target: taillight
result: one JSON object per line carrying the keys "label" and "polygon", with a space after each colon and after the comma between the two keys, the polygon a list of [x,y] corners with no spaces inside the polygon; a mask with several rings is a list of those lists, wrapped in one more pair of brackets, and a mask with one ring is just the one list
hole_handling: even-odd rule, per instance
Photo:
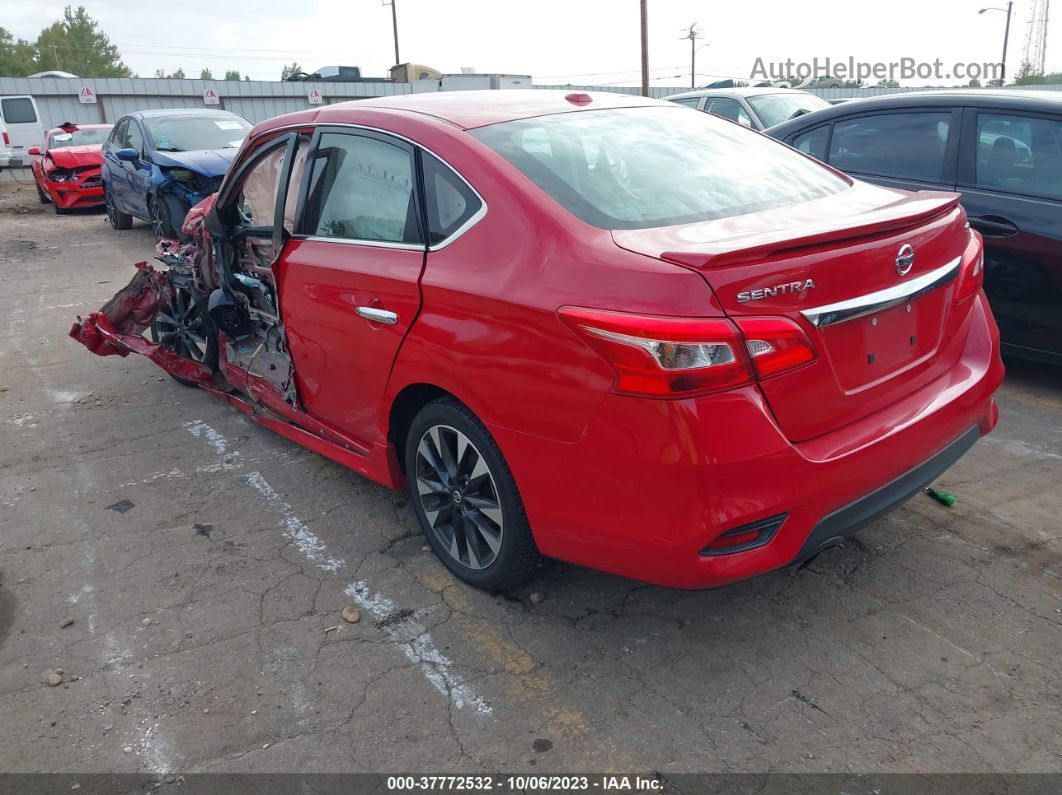
{"label": "taillight", "polygon": [[613,392],[649,397],[689,397],[727,390],[807,364],[815,358],[815,352],[803,331],[793,322],[785,318],[739,318],[733,323],[725,318],[688,318],[639,315],[605,310],[565,307],[559,310],[560,318],[612,366],[616,376]]}
{"label": "taillight", "polygon": [[3,139],[5,146],[10,146],[10,140],[7,131],[3,132]]}
{"label": "taillight", "polygon": [[729,389],[750,381],[750,375],[743,352],[743,342],[735,327],[727,320],[720,318],[680,318],[638,315],[613,311],[568,307],[559,309],[560,318],[612,366],[616,376],[614,392],[650,397],[686,397]]}
{"label": "taillight", "polygon": [[984,248],[983,239],[978,232],[971,230],[971,238],[964,252],[956,297],[956,301],[961,302],[976,294],[983,284],[984,276]]}
{"label": "taillight", "polygon": [[760,317],[756,318],[736,318],[735,321],[746,338],[746,346],[752,366],[757,376],[762,379],[802,366],[814,360],[816,354],[806,334],[795,322],[783,317]]}

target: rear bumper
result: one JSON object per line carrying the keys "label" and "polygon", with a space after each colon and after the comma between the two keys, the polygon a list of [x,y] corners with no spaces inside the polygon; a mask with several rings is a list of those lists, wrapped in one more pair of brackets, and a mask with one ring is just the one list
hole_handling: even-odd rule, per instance
{"label": "rear bumper", "polygon": [[[809,442],[794,444],[784,437],[755,386],[688,401],[650,401],[608,395],[579,442],[565,444],[491,427],[519,484],[538,546],[546,555],[660,585],[683,588],[714,587],[744,579],[806,559],[832,539],[846,535],[900,502],[936,477],[997,423],[998,411],[992,396],[1004,376],[996,328],[982,294],[972,309],[968,337],[961,359],[944,375],[886,409]],[[724,532],[784,514],[785,520],[765,545],[727,554],[703,555],[706,546]]]}
{"label": "rear bumper", "polygon": [[901,504],[937,478],[968,451],[981,436],[980,428],[976,424],[936,454],[901,476],[822,518],[812,529],[796,557],[792,562],[798,564],[806,562],[823,550],[834,545],[864,526]]}

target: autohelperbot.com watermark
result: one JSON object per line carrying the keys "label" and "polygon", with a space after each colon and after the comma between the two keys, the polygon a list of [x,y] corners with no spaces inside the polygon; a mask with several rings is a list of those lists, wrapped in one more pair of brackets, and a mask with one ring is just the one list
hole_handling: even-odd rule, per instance
{"label": "autohelperbot.com watermark", "polygon": [[1003,77],[1003,65],[998,62],[956,62],[949,64],[938,58],[929,62],[909,57],[902,57],[894,61],[882,62],[861,61],[850,55],[846,58],[817,57],[809,61],[798,61],[791,58],[783,61],[772,61],[759,57],[755,60],[750,77],[756,80],[771,80],[778,81],[794,78],[805,80],[815,77],[828,77],[843,81],[964,80],[995,80]]}

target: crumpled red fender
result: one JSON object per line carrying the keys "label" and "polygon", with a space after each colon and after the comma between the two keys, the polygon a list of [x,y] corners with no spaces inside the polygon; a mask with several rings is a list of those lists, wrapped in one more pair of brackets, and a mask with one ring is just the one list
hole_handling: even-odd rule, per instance
{"label": "crumpled red fender", "polygon": [[179,356],[144,338],[142,334],[150,325],[160,306],[172,300],[173,292],[168,273],[160,273],[145,261],[135,264],[137,271],[132,280],[113,297],[98,311],[76,321],[71,328],[69,336],[82,344],[94,354],[102,356],[117,355],[125,357],[130,353],[144,355],[173,375],[203,384],[212,380],[212,372],[210,368]]}

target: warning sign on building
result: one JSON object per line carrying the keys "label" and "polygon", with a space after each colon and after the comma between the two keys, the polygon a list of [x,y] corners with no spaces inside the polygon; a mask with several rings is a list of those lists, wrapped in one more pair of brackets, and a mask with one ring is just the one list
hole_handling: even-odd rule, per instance
{"label": "warning sign on building", "polygon": [[309,104],[315,105],[319,105],[323,103],[323,99],[321,94],[319,90],[313,87],[307,94]]}
{"label": "warning sign on building", "polygon": [[81,89],[79,97],[82,104],[97,104],[97,99],[95,94],[91,87],[85,86]]}
{"label": "warning sign on building", "polygon": [[205,105],[220,105],[220,100],[219,96],[215,90],[210,88],[204,90],[203,95],[203,101]]}

